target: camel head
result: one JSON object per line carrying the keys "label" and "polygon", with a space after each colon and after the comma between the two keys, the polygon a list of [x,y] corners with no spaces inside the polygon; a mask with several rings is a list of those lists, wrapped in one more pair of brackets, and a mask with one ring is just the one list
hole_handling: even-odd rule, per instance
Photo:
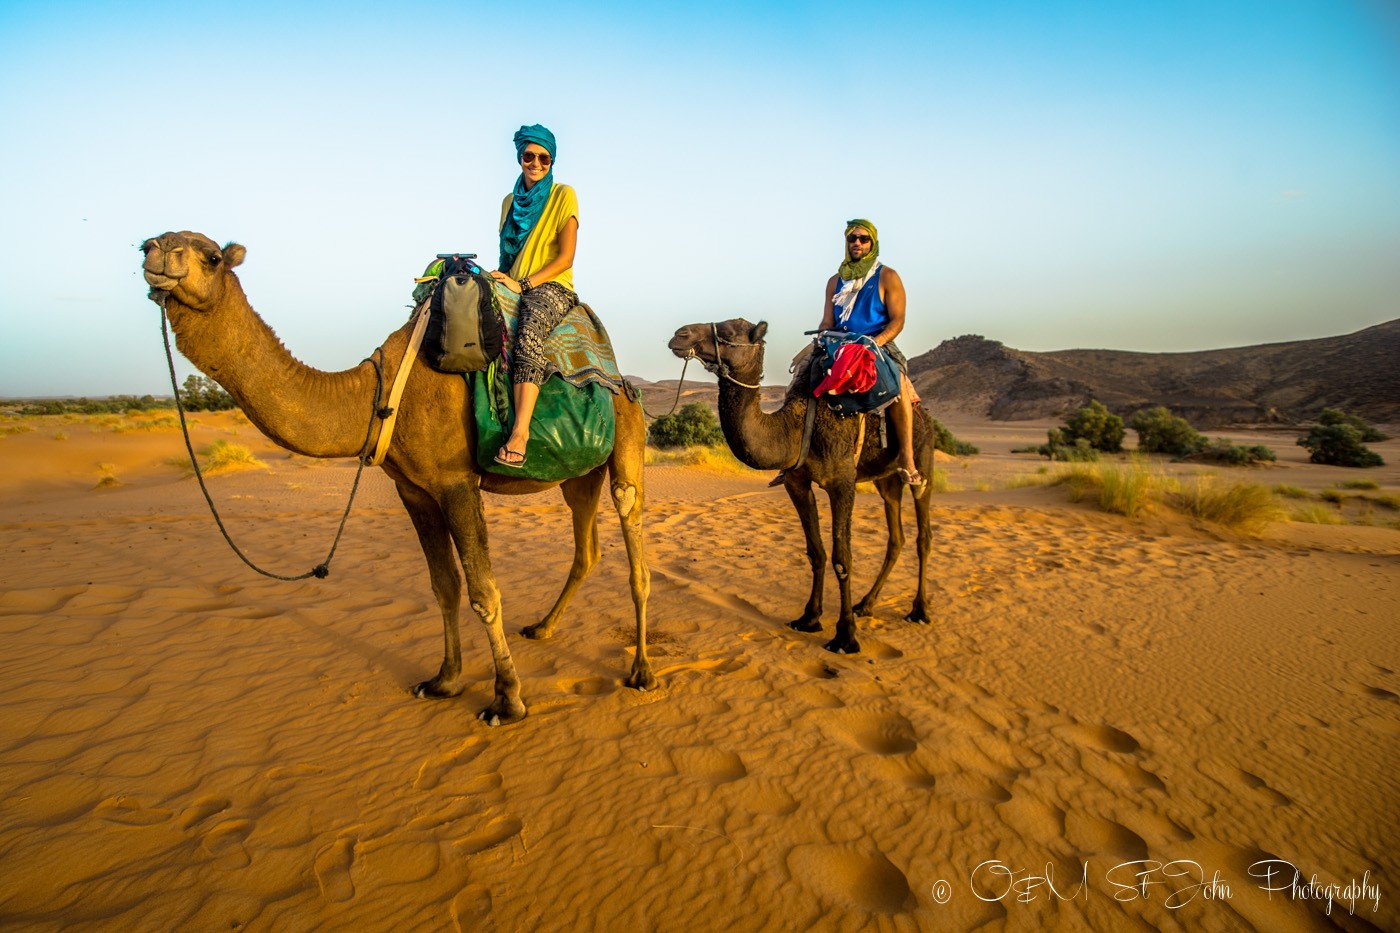
{"label": "camel head", "polygon": [[689,324],[678,329],[667,345],[674,354],[682,359],[697,358],[707,370],[740,374],[739,379],[761,375],[763,359],[763,343],[768,327],[766,321],[753,324],[740,318],[720,322]]}
{"label": "camel head", "polygon": [[211,311],[223,296],[227,281],[233,277],[231,270],[242,262],[246,254],[245,247],[231,242],[221,249],[214,241],[199,233],[185,231],[179,233],[169,232],[145,241],[140,248],[144,255],[143,272],[150,289],[150,298],[162,305],[167,296],[197,311]]}

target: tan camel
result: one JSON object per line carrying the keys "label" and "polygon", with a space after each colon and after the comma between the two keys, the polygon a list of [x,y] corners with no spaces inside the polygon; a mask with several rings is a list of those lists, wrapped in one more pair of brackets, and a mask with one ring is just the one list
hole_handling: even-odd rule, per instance
{"label": "tan camel", "polygon": [[[544,620],[523,630],[528,638],[550,637],[570,600],[601,555],[595,523],[605,473],[609,476],[630,565],[630,587],[636,615],[636,651],[627,686],[645,690],[657,684],[646,653],[646,606],[651,581],[644,551],[642,522],[645,428],[640,406],[625,395],[614,395],[617,440],[608,461],[587,474],[557,484],[479,471],[474,454],[475,430],[465,379],[420,365],[412,367],[398,407],[398,420],[383,468],[393,481],[418,535],[443,621],[446,653],[436,676],[413,687],[415,697],[448,698],[462,693],[459,612],[462,578],[455,565],[460,560],[471,605],[486,627],[495,667],[494,699],[478,716],[492,725],[518,721],[527,714],[504,631],[500,597],[490,563],[481,491],[521,495],[559,485],[573,519],[574,559],[562,591]],[[187,231],[151,238],[141,246],[150,297],[164,308],[182,354],[232,395],[252,423],[277,444],[302,455],[324,458],[361,456],[376,389],[376,372],[370,361],[337,373],[320,372],[296,360],[251,307],[233,270],[245,259],[245,247],[231,243],[221,249],[208,237]],[[383,342],[385,386],[392,382],[410,340],[407,324]]]}
{"label": "tan camel", "polygon": [[[742,319],[687,325],[677,330],[668,347],[679,357],[693,356],[719,375],[719,414],[724,435],[735,456],[750,467],[766,470],[786,469],[783,483],[801,519],[813,583],[803,615],[788,624],[801,632],[820,632],[825,559],[813,483],[828,491],[833,523],[832,560],[842,603],[835,636],[823,646],[832,652],[852,654],[861,650],[855,635],[856,617],[869,615],[902,549],[901,504],[905,485],[895,471],[898,464],[897,447],[881,448],[878,442],[878,415],[838,418],[825,404],[817,404],[808,391],[791,390],[781,409],[769,415],[761,410],[757,386],[762,378],[766,321],[754,325]],[[856,481],[873,481],[883,500],[888,533],[885,560],[868,593],[853,607],[849,587],[851,524]],[[931,621],[925,580],[932,539],[930,515],[931,485],[926,482],[912,492],[917,521],[918,583],[913,608],[904,618],[917,624]],[[921,406],[915,406],[914,450],[918,469],[926,477],[933,475],[933,428]],[[809,405],[816,405],[809,451],[796,467]],[[861,418],[867,421],[863,440],[859,440]]]}

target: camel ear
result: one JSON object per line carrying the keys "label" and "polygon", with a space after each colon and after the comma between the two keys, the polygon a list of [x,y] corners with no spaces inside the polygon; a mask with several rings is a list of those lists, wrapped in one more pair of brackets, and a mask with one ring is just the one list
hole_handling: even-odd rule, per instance
{"label": "camel ear", "polygon": [[766,321],[761,321],[754,326],[750,334],[750,342],[755,344],[763,342],[764,337],[768,329],[768,325]]}
{"label": "camel ear", "polygon": [[246,249],[242,245],[232,242],[228,242],[223,249],[223,258],[228,268],[233,268],[239,266],[244,260],[246,256]]}

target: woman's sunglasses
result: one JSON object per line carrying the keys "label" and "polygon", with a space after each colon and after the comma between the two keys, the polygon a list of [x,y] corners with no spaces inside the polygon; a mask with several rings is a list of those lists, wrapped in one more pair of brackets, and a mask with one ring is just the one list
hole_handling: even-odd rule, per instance
{"label": "woman's sunglasses", "polygon": [[548,153],[537,153],[526,151],[521,156],[521,162],[526,165],[533,164],[538,158],[541,167],[546,167],[550,165],[552,160]]}
{"label": "woman's sunglasses", "polygon": [[848,244],[854,244],[858,243],[863,244],[869,244],[871,241],[871,237],[867,235],[855,234],[851,234],[846,237]]}

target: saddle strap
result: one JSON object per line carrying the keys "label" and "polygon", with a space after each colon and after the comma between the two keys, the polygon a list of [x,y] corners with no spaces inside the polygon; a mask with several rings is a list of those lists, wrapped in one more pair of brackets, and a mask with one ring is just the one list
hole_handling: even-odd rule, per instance
{"label": "saddle strap", "polygon": [[417,312],[417,319],[409,340],[406,350],[395,377],[387,404],[387,413],[381,426],[375,450],[367,464],[373,467],[382,464],[390,445],[396,420],[399,402],[410,370],[415,362],[425,334],[429,316],[427,303],[423,302]]}

